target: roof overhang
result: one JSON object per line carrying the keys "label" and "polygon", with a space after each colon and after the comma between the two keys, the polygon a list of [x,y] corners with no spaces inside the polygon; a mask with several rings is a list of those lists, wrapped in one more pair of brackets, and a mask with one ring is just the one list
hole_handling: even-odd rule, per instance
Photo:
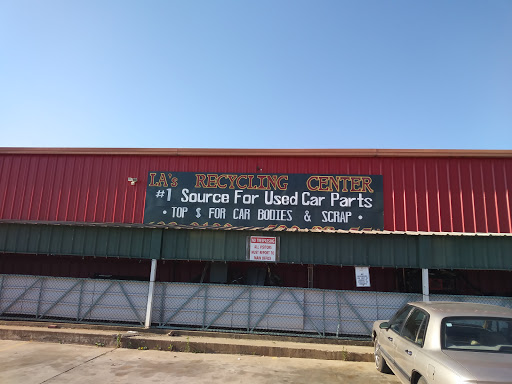
{"label": "roof overhang", "polygon": [[469,237],[512,237],[512,233],[450,232],[401,231],[349,230],[319,228],[305,229],[294,227],[289,228],[285,226],[253,227],[222,226],[218,225],[209,226],[193,225],[185,225],[181,224],[173,225],[148,224],[136,223],[107,223],[85,222],[53,221],[12,220],[0,220],[0,224],[13,224],[40,225],[69,226],[92,227],[131,228],[155,228],[169,230],[202,230],[225,231],[250,231],[273,232],[313,233],[351,234],[384,236],[388,235],[422,236],[446,236]]}
{"label": "roof overhang", "polygon": [[253,157],[257,156],[280,157],[437,157],[457,157],[486,158],[512,158],[512,150],[467,150],[445,149],[321,149],[251,149],[207,148],[84,148],[18,147],[0,147],[0,154],[19,155],[111,155],[148,156],[232,156]]}
{"label": "roof overhang", "polygon": [[375,232],[281,231],[277,230],[269,231],[252,228],[232,228],[228,229],[195,227],[191,228],[179,227],[148,226],[137,224],[0,221],[0,253],[108,257],[169,260],[232,261],[241,262],[246,261],[248,236],[275,236],[280,238],[280,263],[351,266],[450,269],[512,270],[512,236],[508,234],[473,234],[463,235],[399,232]]}

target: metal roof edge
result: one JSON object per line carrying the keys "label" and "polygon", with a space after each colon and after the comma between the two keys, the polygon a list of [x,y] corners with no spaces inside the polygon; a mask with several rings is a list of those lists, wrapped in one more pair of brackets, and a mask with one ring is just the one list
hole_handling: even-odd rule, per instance
{"label": "metal roof edge", "polygon": [[448,149],[266,149],[192,148],[87,148],[29,147],[0,147],[0,154],[19,155],[111,155],[148,156],[237,156],[252,157],[256,156],[291,157],[467,157],[490,158],[507,158],[512,157],[512,150],[476,150]]}
{"label": "metal roof edge", "polygon": [[512,233],[483,233],[479,232],[475,233],[463,232],[426,232],[420,231],[416,232],[408,231],[379,231],[375,230],[371,231],[367,231],[324,229],[307,229],[294,227],[290,228],[282,226],[270,227],[244,227],[204,226],[182,225],[145,224],[139,223],[105,223],[83,222],[55,221],[8,220],[4,220],[0,219],[0,224],[42,225],[65,226],[101,227],[120,228],[144,228],[148,229],[153,228],[164,229],[187,230],[247,231],[283,232],[316,233],[349,234],[372,235],[395,235],[418,236],[456,236],[460,237],[464,236],[469,237],[512,237]]}

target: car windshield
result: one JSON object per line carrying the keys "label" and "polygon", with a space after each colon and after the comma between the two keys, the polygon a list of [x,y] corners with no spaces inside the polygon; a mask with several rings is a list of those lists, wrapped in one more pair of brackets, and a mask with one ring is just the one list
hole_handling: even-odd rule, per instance
{"label": "car windshield", "polygon": [[508,318],[476,317],[452,317],[443,320],[442,331],[442,340],[444,349],[455,350],[462,350],[480,352],[495,352],[512,354],[512,319]]}

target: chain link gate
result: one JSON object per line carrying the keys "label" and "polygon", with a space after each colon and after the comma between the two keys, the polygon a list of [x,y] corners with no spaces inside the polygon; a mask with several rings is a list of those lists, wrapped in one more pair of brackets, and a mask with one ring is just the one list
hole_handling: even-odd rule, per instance
{"label": "chain link gate", "polygon": [[179,283],[157,283],[155,291],[155,300],[153,310],[153,325],[162,328],[192,328],[200,330],[220,330],[232,332],[276,334],[308,335],[318,337],[370,336],[372,323],[377,319],[388,318],[399,308],[408,301],[416,301],[422,299],[420,294],[411,294],[344,291],[334,291],[315,289],[248,286]]}
{"label": "chain link gate", "polygon": [[4,319],[48,320],[53,321],[69,321],[81,323],[99,323],[137,325],[143,325],[146,308],[148,288],[148,283],[144,282],[67,278],[12,275],[0,275],[0,317]]}
{"label": "chain link gate", "polygon": [[[322,338],[339,338],[370,337],[372,323],[379,319],[389,319],[404,303],[423,300],[421,294],[362,291],[336,291],[315,289],[183,283],[156,283],[152,311],[152,326],[160,328],[207,330],[220,330],[228,332],[303,335]],[[0,275],[0,319],[9,319],[144,326],[148,297],[149,283],[136,281],[87,279],[13,275]],[[459,301],[476,302],[499,305],[512,308],[512,298],[506,297],[443,295],[430,295],[430,301]]]}

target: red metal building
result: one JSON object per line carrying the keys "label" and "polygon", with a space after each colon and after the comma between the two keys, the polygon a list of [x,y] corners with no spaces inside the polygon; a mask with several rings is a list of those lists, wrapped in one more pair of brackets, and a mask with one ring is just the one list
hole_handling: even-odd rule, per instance
{"label": "red metal building", "polygon": [[[156,169],[166,169],[178,172],[288,173],[351,174],[383,174],[384,190],[384,229],[390,231],[406,231],[512,233],[511,195],[512,171],[512,151],[338,150],[242,150],[142,149],[41,149],[3,148],[0,152],[0,218],[4,220],[23,220],[113,223],[142,223],[148,171]],[[133,176],[139,180],[134,187],[126,180]]]}
{"label": "red metal building", "polygon": [[[258,174],[381,175],[383,184],[384,231],[425,232],[512,234],[512,151],[384,150],[252,150],[184,149],[90,149],[0,148],[0,219],[5,225],[62,223],[75,226],[81,223],[143,225],[149,172],[157,170],[175,172],[244,173]],[[81,277],[97,275],[107,275],[148,278],[150,261],[141,259],[88,259],[89,255],[83,255],[88,264],[68,255],[43,256],[35,254],[21,258],[17,252],[3,250],[0,273],[44,274]],[[507,267],[499,271],[466,271],[451,277],[448,267],[431,278],[432,288],[442,290],[491,294],[511,294],[512,254],[503,255]],[[314,266],[314,281],[312,264],[294,265],[277,263],[271,267],[284,285],[338,289],[355,289],[352,280],[353,270],[323,265]],[[418,271],[402,268],[382,268],[379,273],[371,273],[375,289],[386,291],[418,289],[411,281]],[[191,281],[202,274],[204,262],[184,259],[162,262],[157,277],[163,281]],[[243,274],[250,263],[230,262],[230,270]],[[138,180],[133,184],[129,178]]]}

